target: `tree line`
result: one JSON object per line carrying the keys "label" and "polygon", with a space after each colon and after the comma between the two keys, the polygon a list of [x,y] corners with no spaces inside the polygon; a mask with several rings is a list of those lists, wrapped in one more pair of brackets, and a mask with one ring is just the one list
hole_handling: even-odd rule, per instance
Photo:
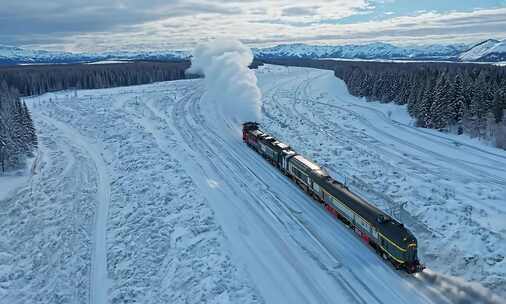
{"label": "tree line", "polygon": [[94,89],[145,84],[160,81],[165,81],[188,78],[184,71],[190,66],[189,61],[182,61],[178,62],[136,62],[101,64],[73,64],[0,66],[0,82],[4,81],[10,87],[16,88],[22,96],[26,96],[42,94],[48,92],[69,89]]}
{"label": "tree line", "polygon": [[5,81],[0,82],[0,170],[3,172],[13,169],[17,169],[24,166],[26,158],[32,156],[38,144],[37,137],[29,109],[26,105],[19,97],[19,92],[15,89],[8,87]]}
{"label": "tree line", "polygon": [[271,62],[289,65],[303,66],[333,70],[335,75],[346,83],[350,94],[372,101],[389,102],[394,102],[401,105],[407,105],[407,109],[411,117],[415,118],[417,126],[460,134],[464,133],[481,139],[493,141],[498,147],[506,148],[506,68],[496,65],[432,62],[415,62],[403,63],[381,62],[364,62],[321,60],[292,60]]}
{"label": "tree line", "polygon": [[24,165],[26,158],[32,155],[37,146],[37,136],[29,110],[25,103],[21,100],[20,96],[38,95],[48,92],[69,89],[93,89],[145,84],[160,81],[166,81],[195,77],[190,75],[186,75],[185,71],[190,65],[189,60],[179,62],[133,62],[117,64],[99,64],[95,65],[81,64],[37,65],[21,66],[23,65],[0,66],[0,172],[19,168]]}

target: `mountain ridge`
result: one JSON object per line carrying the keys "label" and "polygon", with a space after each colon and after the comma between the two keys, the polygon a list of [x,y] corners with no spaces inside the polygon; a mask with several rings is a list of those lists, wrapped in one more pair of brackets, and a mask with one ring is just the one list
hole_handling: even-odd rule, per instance
{"label": "mountain ridge", "polygon": [[355,44],[334,46],[313,46],[301,44],[297,44],[279,45],[274,47],[261,49],[255,49],[257,57],[261,58],[278,57],[313,58],[334,58],[357,59],[445,59],[456,58],[458,54],[466,48],[464,44],[446,45],[412,46],[401,47],[386,43],[379,42],[360,45]]}
{"label": "mountain ridge", "polygon": [[[262,59],[296,58],[313,59],[331,58],[380,60],[446,60],[462,62],[474,61],[479,62],[497,62],[506,60],[506,40],[487,39],[478,43],[469,45],[463,44],[439,44],[399,46],[383,42],[376,42],[365,44],[331,45],[312,45],[300,43],[286,44],[263,48],[252,48],[255,58]],[[77,53],[58,51],[34,50],[12,46],[0,45],[0,64],[86,63],[90,62],[120,60],[124,61],[135,60],[158,61],[169,61],[189,59],[191,55],[189,51],[176,50],[158,51],[147,50],[143,51],[114,51],[90,53]]]}
{"label": "mountain ridge", "polygon": [[459,58],[462,61],[490,61],[494,62],[499,61],[506,61],[506,39],[502,40],[488,39],[474,45],[469,49],[461,54]]}

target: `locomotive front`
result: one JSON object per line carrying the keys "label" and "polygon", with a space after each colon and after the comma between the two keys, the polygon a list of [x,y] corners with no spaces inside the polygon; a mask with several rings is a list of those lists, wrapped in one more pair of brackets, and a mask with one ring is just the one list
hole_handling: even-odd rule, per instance
{"label": "locomotive front", "polygon": [[406,269],[409,273],[413,273],[420,272],[425,268],[420,262],[418,258],[417,249],[417,240],[413,236],[413,240],[409,242],[406,249],[407,261],[406,265]]}

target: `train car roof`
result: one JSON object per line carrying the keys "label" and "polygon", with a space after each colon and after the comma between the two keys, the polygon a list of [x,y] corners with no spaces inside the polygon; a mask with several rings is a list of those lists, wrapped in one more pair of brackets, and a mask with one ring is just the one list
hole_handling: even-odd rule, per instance
{"label": "train car roof", "polygon": [[322,168],[318,165],[308,160],[301,155],[297,155],[292,158],[292,159],[296,160],[311,170],[318,170]]}
{"label": "train car roof", "polygon": [[274,150],[279,153],[280,152],[284,150],[286,150],[290,148],[289,146],[276,140],[275,138],[271,136],[266,136],[268,137],[261,137],[261,142]]}
{"label": "train car roof", "polygon": [[305,170],[307,174],[314,175],[318,176],[320,179],[325,178],[329,176],[327,172],[321,167],[317,164],[303,157],[303,156],[298,154],[291,158],[290,161],[294,161],[294,163],[304,166],[306,170]]}
{"label": "train car roof", "polygon": [[273,143],[281,149],[283,150],[291,148],[290,147],[290,146],[284,143],[277,141],[278,142]]}
{"label": "train car roof", "polygon": [[350,191],[346,186],[339,182],[338,182],[331,178],[326,178],[320,185],[330,194],[342,202],[352,210],[373,225],[379,228],[380,232],[393,241],[400,245],[415,239],[411,232],[400,223],[390,216],[381,210],[365,201],[365,200]]}
{"label": "train car roof", "polygon": [[294,151],[290,149],[287,149],[283,151],[286,155],[295,155],[298,154]]}

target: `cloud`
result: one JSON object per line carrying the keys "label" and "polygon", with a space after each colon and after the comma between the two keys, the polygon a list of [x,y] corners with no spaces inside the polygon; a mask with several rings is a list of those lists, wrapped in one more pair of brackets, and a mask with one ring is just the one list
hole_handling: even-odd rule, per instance
{"label": "cloud", "polygon": [[282,15],[285,16],[310,16],[314,15],[318,13],[319,6],[296,6],[292,7],[288,7],[283,9],[282,11]]}
{"label": "cloud", "polygon": [[55,0],[48,2],[42,2],[38,0],[25,0],[21,1],[12,1],[2,7],[0,11],[0,19],[2,23],[0,30],[0,35],[16,34],[20,35],[27,34],[35,35],[40,34],[79,33],[107,31],[117,29],[124,30],[132,26],[163,19],[208,14],[231,15],[241,13],[240,6],[231,4],[224,5],[220,2],[176,0],[145,0],[141,1],[127,0],[102,1],[94,0]]}
{"label": "cloud", "polygon": [[454,40],[469,40],[469,38],[474,36],[473,40],[491,37],[506,38],[506,8],[501,9],[485,10],[479,10],[468,12],[454,12],[448,13],[424,12],[414,16],[403,16],[381,21],[375,21],[339,26],[340,32],[351,34],[357,39],[372,39],[375,37],[386,40],[395,41],[412,40],[428,38],[439,40],[448,40],[448,37],[454,37]]}
{"label": "cloud", "polygon": [[[295,2],[291,0],[151,0],[138,1],[130,0],[55,0],[45,3],[35,0],[9,1],[0,12],[0,43],[32,47],[76,51],[96,51],[122,49],[190,49],[200,42],[224,37],[236,39],[255,46],[294,42],[338,44],[381,40],[400,43],[443,41],[474,42],[485,37],[506,38],[506,8],[478,9],[462,12],[455,11],[443,12],[424,10],[405,15],[393,14],[380,19],[369,17],[374,9],[383,3],[396,4],[389,1],[346,0],[303,0]],[[354,16],[362,16],[359,22],[337,22]]]}
{"label": "cloud", "polygon": [[[385,41],[403,44],[416,43],[428,44],[434,42],[472,42],[489,37],[506,38],[506,8],[502,9],[480,10],[469,12],[454,12],[445,14],[432,12],[422,12],[413,16],[394,17],[386,20],[337,25],[328,21],[319,24],[309,23],[305,24],[306,29],[301,29],[301,25],[297,24],[297,30],[287,30],[281,38],[277,35],[267,35],[245,40],[246,43],[257,44],[289,43],[295,41],[310,43],[340,44],[347,43],[356,43],[374,41]],[[278,20],[274,20],[275,24],[280,24]],[[284,26],[291,26],[285,22]]]}
{"label": "cloud", "polygon": [[48,34],[66,32],[86,32],[104,30],[108,30],[117,26],[124,26],[158,19],[160,14],[155,11],[151,11],[149,4],[156,6],[158,1],[145,1],[146,6],[142,6],[134,4],[129,1],[86,1],[68,0],[70,1],[59,0],[42,3],[36,0],[25,0],[23,1],[11,1],[7,4],[2,6],[0,13],[0,20],[2,20],[2,27],[0,27],[0,34]]}

